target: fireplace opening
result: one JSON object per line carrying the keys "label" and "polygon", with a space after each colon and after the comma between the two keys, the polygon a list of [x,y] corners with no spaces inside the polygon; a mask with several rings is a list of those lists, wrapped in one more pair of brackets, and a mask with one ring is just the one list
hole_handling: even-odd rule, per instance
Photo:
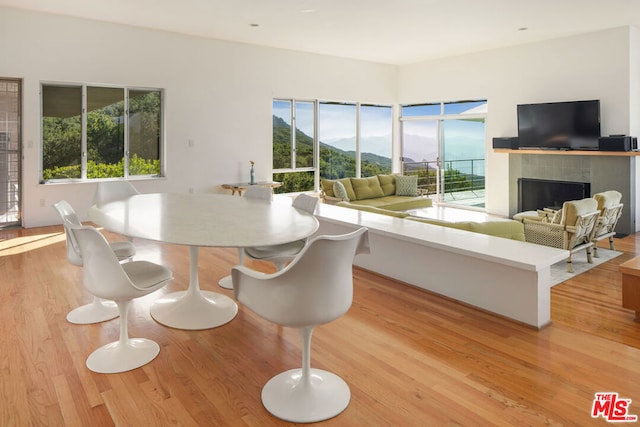
{"label": "fireplace opening", "polygon": [[518,178],[518,212],[531,211],[547,208],[556,209],[560,209],[565,201],[576,200],[591,197],[590,183],[523,178]]}

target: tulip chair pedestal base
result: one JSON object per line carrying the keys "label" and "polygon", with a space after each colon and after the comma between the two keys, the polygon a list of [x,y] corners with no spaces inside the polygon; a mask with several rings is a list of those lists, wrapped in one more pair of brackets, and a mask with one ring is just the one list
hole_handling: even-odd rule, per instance
{"label": "tulip chair pedestal base", "polygon": [[92,371],[99,373],[115,373],[124,372],[138,368],[148,363],[158,355],[160,350],[159,345],[153,341],[141,338],[119,340],[103,346],[91,353],[86,362],[86,366]]}
{"label": "tulip chair pedestal base", "polygon": [[224,295],[214,292],[198,290],[198,291],[188,290],[171,293],[155,301],[151,308],[151,315],[157,322],[170,327],[187,330],[201,330],[221,326],[231,321],[236,315],[238,311],[238,306],[232,299]]}
{"label": "tulip chair pedestal base", "polygon": [[74,309],[68,313],[66,318],[70,323],[77,324],[90,324],[104,322],[118,317],[119,313],[117,305],[112,301],[108,301],[95,297],[94,297],[93,302]]}
{"label": "tulip chair pedestal base", "polygon": [[232,277],[229,275],[230,276],[226,276],[219,280],[218,285],[223,288],[226,289],[233,289]]}
{"label": "tulip chair pedestal base", "polygon": [[230,297],[214,292],[201,290],[199,285],[198,268],[198,256],[199,248],[195,246],[190,246],[190,276],[188,290],[171,293],[155,301],[150,310],[152,316],[157,322],[170,327],[187,330],[202,330],[221,326],[231,321],[236,315],[238,311],[238,306]]}
{"label": "tulip chair pedestal base", "polygon": [[[225,289],[233,289],[233,283],[231,275],[228,275],[219,280],[218,285],[219,283],[219,286]],[[239,261],[239,265],[243,265],[244,261],[244,248],[238,248]]]}
{"label": "tulip chair pedestal base", "polygon": [[297,423],[310,423],[329,419],[336,416],[345,410],[350,400],[350,391],[346,382],[336,375],[327,371],[316,369],[311,369],[308,381],[303,381],[302,369],[298,368],[281,373],[267,382],[262,391],[262,402],[266,409],[273,415],[287,421]]}

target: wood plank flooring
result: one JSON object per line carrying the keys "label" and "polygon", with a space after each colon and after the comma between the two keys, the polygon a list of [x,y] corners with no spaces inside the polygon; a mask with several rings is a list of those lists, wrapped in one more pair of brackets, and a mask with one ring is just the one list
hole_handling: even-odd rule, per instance
{"label": "wood plank flooring", "polygon": [[[322,424],[328,426],[441,426],[606,425],[605,419],[590,417],[595,392],[612,391],[632,400],[628,412],[640,415],[640,323],[633,322],[634,313],[621,307],[621,276],[616,266],[640,253],[637,234],[616,240],[616,247],[625,254],[552,289],[552,325],[540,331],[355,268],[355,294],[352,309],[341,319],[314,330],[311,366],[333,371],[347,381],[352,393],[350,405],[341,415]],[[69,310],[92,300],[81,284],[81,269],[67,263],[62,226],[0,231],[0,426],[136,426],[159,425],[202,426],[282,426],[290,424],[270,416],[261,404],[260,391],[267,380],[279,372],[300,366],[300,340],[298,331],[270,324],[240,305],[238,317],[225,326],[205,331],[182,331],[158,325],[149,315],[149,306],[162,293],[185,289],[188,281],[188,249],[183,247],[136,240],[138,258],[163,263],[173,270],[176,279],[165,289],[135,301],[130,312],[130,336],[155,339],[162,351],[154,361],[134,371],[109,375],[91,373],[85,366],[86,357],[96,348],[118,338],[119,320],[92,325],[72,325],[64,319]],[[237,250],[204,248],[200,252],[200,287],[232,296],[232,292],[218,287],[217,283],[237,261]],[[273,266],[247,261],[254,268],[272,272]],[[110,241],[122,238],[105,232]]]}

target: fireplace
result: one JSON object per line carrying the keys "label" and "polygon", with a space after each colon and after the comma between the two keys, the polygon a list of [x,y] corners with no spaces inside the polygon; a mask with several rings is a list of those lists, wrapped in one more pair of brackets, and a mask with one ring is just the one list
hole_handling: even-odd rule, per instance
{"label": "fireplace", "polygon": [[591,196],[590,183],[584,182],[578,182],[523,178],[518,178],[518,212],[531,211],[545,208],[560,209],[565,201],[583,199]]}

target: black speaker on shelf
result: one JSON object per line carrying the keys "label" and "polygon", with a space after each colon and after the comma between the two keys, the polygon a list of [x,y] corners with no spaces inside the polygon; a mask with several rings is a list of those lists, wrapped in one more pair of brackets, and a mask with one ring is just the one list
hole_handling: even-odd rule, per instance
{"label": "black speaker on shelf", "polygon": [[494,137],[492,141],[494,149],[512,149],[514,150],[519,148],[519,141],[518,137]]}
{"label": "black speaker on shelf", "polygon": [[617,136],[600,137],[598,140],[598,146],[600,151],[638,151],[637,142],[637,138],[629,136],[615,135]]}

